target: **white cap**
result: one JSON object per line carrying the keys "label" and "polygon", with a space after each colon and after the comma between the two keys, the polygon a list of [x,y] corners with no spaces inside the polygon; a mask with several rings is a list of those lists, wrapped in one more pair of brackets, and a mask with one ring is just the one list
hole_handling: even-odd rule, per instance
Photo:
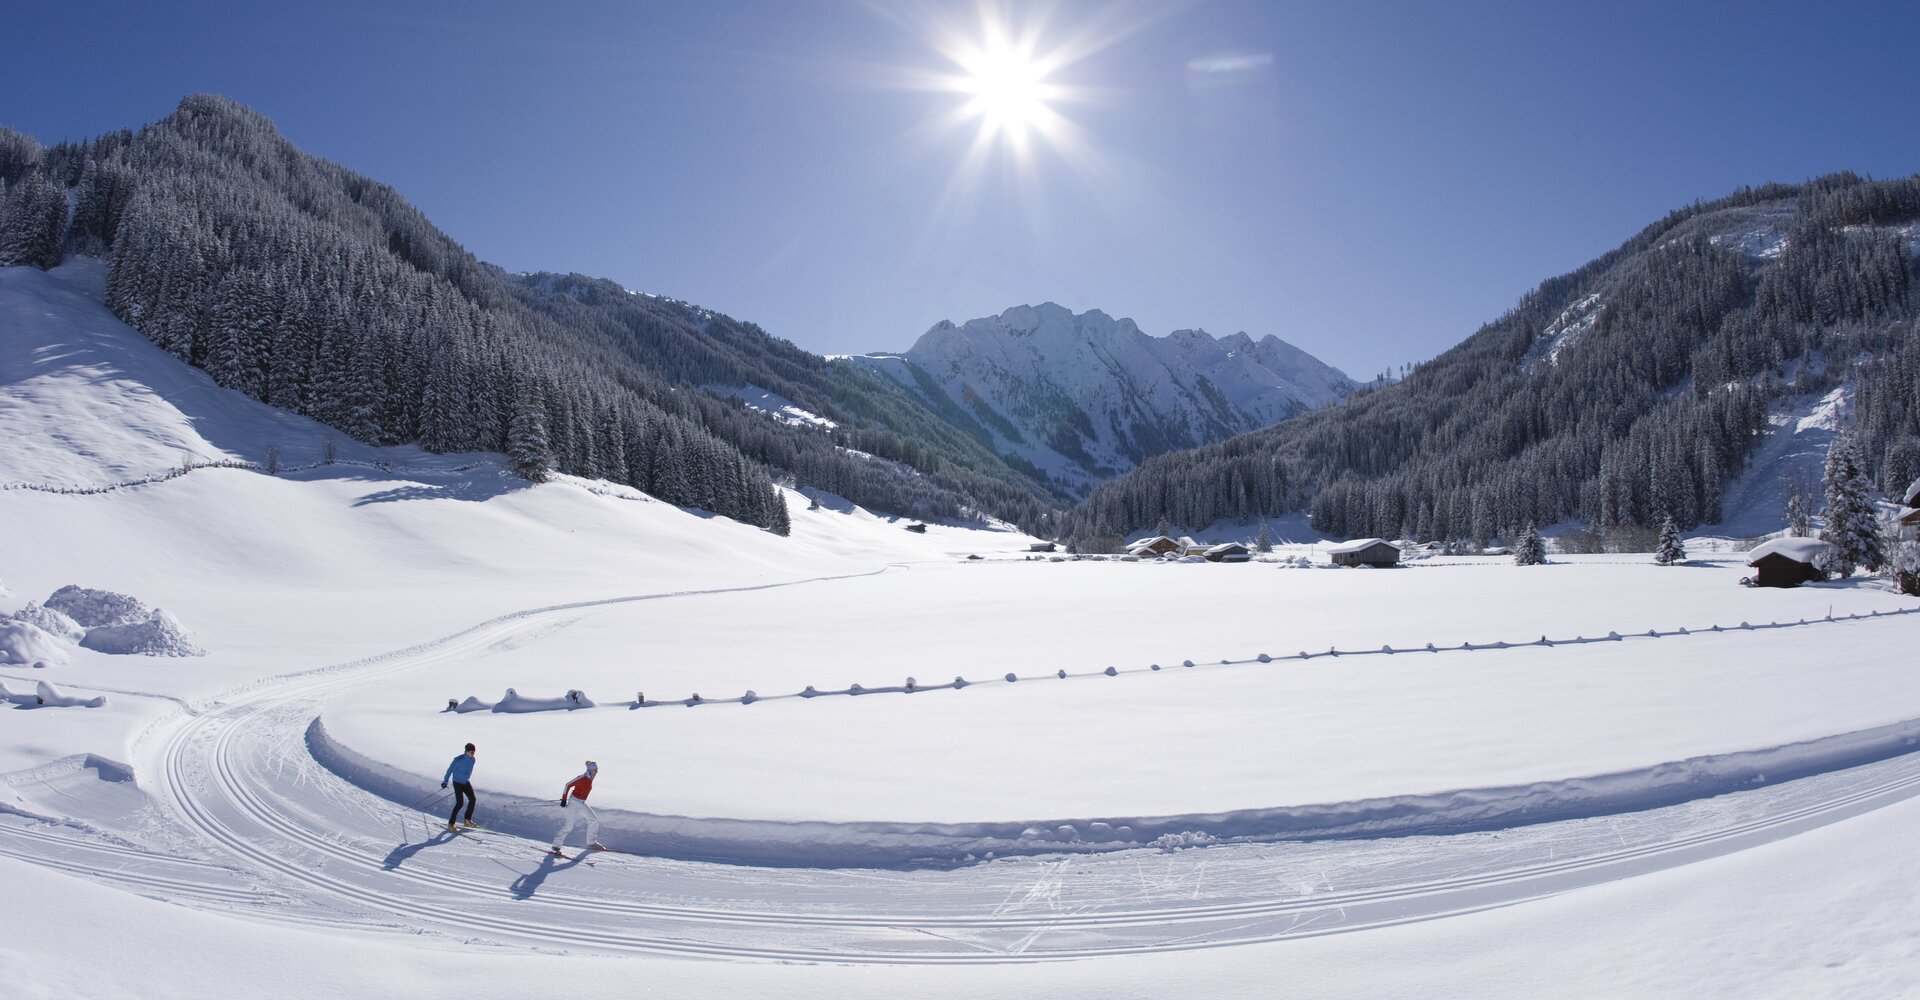
{"label": "white cap", "polygon": [[585,764],[586,769],[591,772],[593,771],[597,771],[598,767],[597,761],[588,760]]}

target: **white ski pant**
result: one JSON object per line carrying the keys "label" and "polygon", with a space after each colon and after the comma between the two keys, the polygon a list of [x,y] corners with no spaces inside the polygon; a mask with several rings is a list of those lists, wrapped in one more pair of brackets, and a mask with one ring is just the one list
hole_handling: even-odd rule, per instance
{"label": "white ski pant", "polygon": [[553,841],[554,849],[559,850],[578,822],[584,819],[586,823],[586,842],[590,844],[598,842],[598,823],[597,814],[585,801],[576,798],[568,800],[566,806],[562,807],[563,819]]}

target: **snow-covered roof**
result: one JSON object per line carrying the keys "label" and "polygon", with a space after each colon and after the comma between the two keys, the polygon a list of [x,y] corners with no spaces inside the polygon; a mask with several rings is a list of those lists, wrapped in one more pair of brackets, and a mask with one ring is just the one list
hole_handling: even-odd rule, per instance
{"label": "snow-covered roof", "polygon": [[1904,494],[1903,501],[1906,507],[1915,508],[1920,508],[1920,479],[1916,479],[1913,483],[1908,486]]}
{"label": "snow-covered roof", "polygon": [[1368,538],[1350,541],[1327,549],[1329,554],[1357,553],[1377,545],[1386,545],[1397,548],[1383,539],[1377,538]]}
{"label": "snow-covered roof", "polygon": [[1162,541],[1173,542],[1176,540],[1164,535],[1156,535],[1128,543],[1128,548],[1136,548],[1155,544]]}
{"label": "snow-covered roof", "polygon": [[1207,548],[1206,553],[1211,554],[1231,551],[1236,549],[1244,551],[1248,550],[1248,546],[1239,542],[1226,542]]}
{"label": "snow-covered roof", "polygon": [[1766,556],[1778,554],[1798,562],[1811,563],[1824,551],[1831,547],[1829,543],[1815,538],[1795,537],[1782,537],[1755,547],[1749,553],[1748,565],[1753,565]]}

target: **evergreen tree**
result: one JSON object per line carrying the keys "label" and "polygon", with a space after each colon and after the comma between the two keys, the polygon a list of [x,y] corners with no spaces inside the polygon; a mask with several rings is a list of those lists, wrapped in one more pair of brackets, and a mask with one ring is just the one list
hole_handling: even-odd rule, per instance
{"label": "evergreen tree", "polygon": [[1536,527],[1530,523],[1516,545],[1513,558],[1516,565],[1527,566],[1544,564],[1547,560],[1544,542]]}
{"label": "evergreen tree", "polygon": [[1670,515],[1663,519],[1660,531],[1658,547],[1654,560],[1657,565],[1667,566],[1682,562],[1686,559],[1687,555],[1679,536],[1679,527]]}
{"label": "evergreen tree", "polygon": [[1172,530],[1166,515],[1162,514],[1156,523],[1155,532],[1156,536],[1171,537]]}
{"label": "evergreen tree", "polygon": [[1830,448],[1823,479],[1827,501],[1823,514],[1825,525],[1819,537],[1833,545],[1831,564],[1834,571],[1843,579],[1851,576],[1857,566],[1871,571],[1879,569],[1885,560],[1879,526],[1871,499],[1871,486],[1862,469],[1852,440],[1844,437]]}
{"label": "evergreen tree", "polygon": [[524,404],[516,414],[509,431],[507,446],[510,471],[534,483],[546,481],[553,459],[543,414],[537,407]]}
{"label": "evergreen tree", "polygon": [[35,171],[14,191],[9,193],[0,209],[0,266],[25,265],[47,270],[60,262],[63,235],[66,224],[67,201],[64,189],[46,178],[42,171]]}
{"label": "evergreen tree", "polygon": [[1260,523],[1259,531],[1255,541],[1254,550],[1259,553],[1265,554],[1273,552],[1273,542],[1271,530],[1267,522],[1263,519]]}
{"label": "evergreen tree", "polygon": [[790,516],[788,512],[784,493],[776,488],[771,490],[770,513],[768,528],[773,534],[784,537],[789,536],[791,532]]}
{"label": "evergreen tree", "polygon": [[1911,596],[1920,596],[1920,525],[1900,525],[1896,516],[1891,521],[1889,536],[1894,540],[1888,555],[1886,568],[1901,593]]}

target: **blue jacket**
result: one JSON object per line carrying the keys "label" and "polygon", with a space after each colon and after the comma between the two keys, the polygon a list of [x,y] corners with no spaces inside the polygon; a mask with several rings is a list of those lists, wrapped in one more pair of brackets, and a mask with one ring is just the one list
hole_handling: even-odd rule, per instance
{"label": "blue jacket", "polygon": [[449,780],[458,783],[469,783],[476,759],[463,753],[452,760],[446,773],[443,777],[443,783]]}

